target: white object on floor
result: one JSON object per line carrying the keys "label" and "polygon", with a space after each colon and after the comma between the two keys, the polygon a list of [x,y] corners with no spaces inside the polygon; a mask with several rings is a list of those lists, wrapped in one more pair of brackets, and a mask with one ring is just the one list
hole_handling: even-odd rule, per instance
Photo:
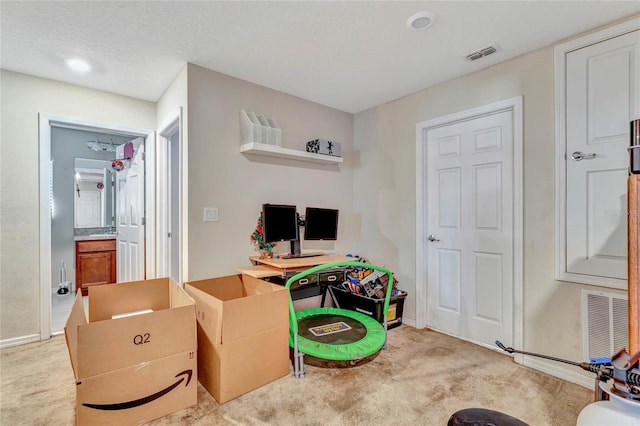
{"label": "white object on floor", "polygon": [[640,426],[640,402],[621,397],[615,394],[610,391],[611,383],[600,382],[600,386],[609,396],[611,400],[605,401],[597,401],[586,406],[580,413],[577,420],[577,426],[598,426],[605,425],[628,426]]}

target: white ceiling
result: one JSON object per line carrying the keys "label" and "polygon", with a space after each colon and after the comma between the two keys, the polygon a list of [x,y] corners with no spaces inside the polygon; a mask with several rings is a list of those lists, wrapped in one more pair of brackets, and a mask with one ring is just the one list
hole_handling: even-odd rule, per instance
{"label": "white ceiling", "polygon": [[[640,1],[260,1],[256,2],[236,1],[85,1],[4,1],[0,3],[1,68],[152,101],[156,101],[188,62],[351,113],[355,113],[553,43],[562,39],[640,12]],[[408,17],[421,9],[437,14],[436,23],[427,31],[411,31],[404,26]],[[73,56],[83,57],[93,65],[92,72],[78,74],[66,68],[63,60]],[[466,61],[464,55],[496,42],[499,52],[474,62]]]}

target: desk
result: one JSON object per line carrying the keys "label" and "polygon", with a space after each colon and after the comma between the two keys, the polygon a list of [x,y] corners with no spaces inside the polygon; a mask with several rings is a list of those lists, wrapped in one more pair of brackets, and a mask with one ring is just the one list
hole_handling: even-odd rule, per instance
{"label": "desk", "polygon": [[341,261],[352,261],[356,260],[352,257],[333,255],[324,255],[322,256],[317,256],[298,258],[279,258],[263,259],[257,256],[248,258],[254,264],[261,265],[265,265],[280,271],[286,272],[288,270],[294,270],[301,271],[314,266]]}
{"label": "desk", "polygon": [[[240,273],[256,278],[261,279],[282,285],[285,285],[287,279],[299,272],[318,265],[341,261],[355,261],[353,257],[330,255],[299,258],[288,258],[262,259],[259,257],[250,257],[253,266],[238,268]],[[321,305],[322,307],[325,301],[327,285],[330,281],[324,282],[321,278],[314,282],[310,282],[308,286],[301,285],[293,283],[291,289],[291,294],[292,300],[297,300],[317,296],[322,296]]]}

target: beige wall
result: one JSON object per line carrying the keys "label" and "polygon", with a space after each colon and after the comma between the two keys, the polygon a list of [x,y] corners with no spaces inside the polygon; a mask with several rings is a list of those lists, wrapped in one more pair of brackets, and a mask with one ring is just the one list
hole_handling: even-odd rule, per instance
{"label": "beige wall", "polygon": [[183,113],[186,117],[187,97],[187,66],[185,66],[166,90],[157,102],[157,116],[156,121],[158,126],[158,130],[161,131],[173,122],[178,115],[181,107],[183,109]]}
{"label": "beige wall", "polygon": [[130,98],[2,70],[0,76],[2,90],[0,100],[1,111],[0,178],[0,340],[40,334],[39,233],[39,159],[38,114],[42,112],[56,115],[131,127],[154,129],[156,122],[155,104]]}
{"label": "beige wall", "polygon": [[[375,212],[368,220],[376,233],[364,235],[361,244],[365,247],[379,244],[379,261],[388,260],[390,267],[398,273],[401,287],[414,296],[416,285],[427,285],[415,282],[415,216],[416,142],[415,125],[420,122],[501,100],[523,95],[524,113],[524,349],[576,360],[582,360],[581,290],[587,286],[554,280],[555,165],[554,118],[554,72],[553,47],[548,47],[425,90],[358,114],[354,117],[354,149],[360,153],[362,166],[354,171],[354,187],[375,184],[368,196],[356,196],[357,213]],[[404,312],[408,318],[415,319],[415,299],[409,296]],[[553,367],[564,368],[555,363]]]}
{"label": "beige wall", "polygon": [[[189,65],[176,77],[157,104],[2,70],[2,113],[1,238],[0,340],[36,335],[40,332],[38,169],[39,165],[38,112],[122,126],[153,129],[168,125],[183,106],[183,142],[188,152],[188,204],[190,211],[187,225],[189,241],[186,253],[191,252],[184,279],[192,279],[236,273],[236,267],[248,264],[248,256],[256,254],[249,240],[263,202],[296,204],[301,210],[308,206],[340,208],[339,239],[337,243],[303,242],[303,249],[347,251],[359,236],[359,220],[352,214],[352,115],[208,70]],[[307,139],[325,138],[341,142],[345,162],[338,166],[262,157],[247,157],[239,152],[239,112],[241,108],[269,114],[277,119],[283,131],[283,146],[303,150]],[[203,206],[219,207],[221,220],[216,223],[202,221]],[[282,245],[278,250],[287,251],[288,245]]]}
{"label": "beige wall", "polygon": [[[188,279],[192,280],[221,275],[237,273],[236,267],[249,265],[248,256],[256,254],[249,238],[255,227],[262,203],[296,204],[301,213],[308,206],[340,208],[339,234],[337,243],[302,243],[303,249],[334,249],[341,252],[350,249],[359,237],[359,222],[353,213],[352,204],[353,155],[352,150],[353,116],[327,107],[225,75],[195,66],[188,65],[189,157],[189,248]],[[282,129],[282,147],[304,150],[306,141],[317,138],[324,138],[342,143],[344,163],[340,165],[322,165],[294,160],[255,156],[250,157],[240,153],[239,116],[240,109],[264,113],[275,118]],[[219,207],[219,222],[203,222],[203,207]],[[278,248],[288,252],[288,244]]]}

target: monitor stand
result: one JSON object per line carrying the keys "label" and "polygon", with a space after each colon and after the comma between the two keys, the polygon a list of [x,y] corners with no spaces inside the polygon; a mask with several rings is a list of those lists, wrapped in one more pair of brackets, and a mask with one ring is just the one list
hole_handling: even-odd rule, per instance
{"label": "monitor stand", "polygon": [[301,248],[300,239],[290,241],[290,245],[291,247],[289,255],[283,256],[284,259],[291,258],[301,258],[314,257],[323,255],[323,253],[302,253]]}

